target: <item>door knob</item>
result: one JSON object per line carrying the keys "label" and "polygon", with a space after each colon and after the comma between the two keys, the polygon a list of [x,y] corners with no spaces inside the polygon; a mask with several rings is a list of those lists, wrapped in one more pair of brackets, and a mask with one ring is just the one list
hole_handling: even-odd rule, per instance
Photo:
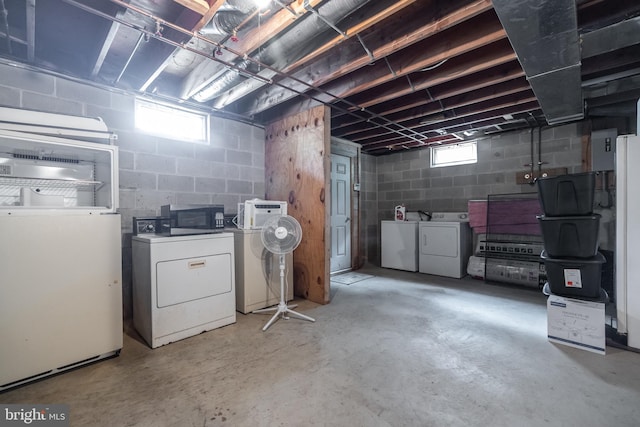
{"label": "door knob", "polygon": [[350,221],[350,219],[348,216],[345,220],[345,224],[346,223]]}

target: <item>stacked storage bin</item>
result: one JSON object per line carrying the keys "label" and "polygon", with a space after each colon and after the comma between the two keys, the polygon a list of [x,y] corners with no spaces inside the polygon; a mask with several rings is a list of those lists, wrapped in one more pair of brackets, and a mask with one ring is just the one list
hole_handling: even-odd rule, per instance
{"label": "stacked storage bin", "polygon": [[601,298],[601,279],[602,267],[606,260],[604,256],[598,252],[600,214],[593,214],[593,207],[595,184],[595,172],[584,173],[545,178],[541,178],[537,180],[539,198],[545,215],[537,216],[543,234],[544,250],[540,256],[544,262],[550,293],[574,298],[597,299]]}

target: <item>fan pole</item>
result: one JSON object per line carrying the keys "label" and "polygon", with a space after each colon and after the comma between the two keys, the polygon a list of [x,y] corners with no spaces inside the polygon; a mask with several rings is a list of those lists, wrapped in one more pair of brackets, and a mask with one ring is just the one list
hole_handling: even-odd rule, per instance
{"label": "fan pole", "polygon": [[[315,319],[297,312],[293,310],[287,305],[285,295],[285,254],[280,254],[279,257],[280,283],[280,301],[278,306],[252,311],[256,313],[272,311],[277,311],[262,329],[265,332],[278,318],[280,316],[284,319],[290,319],[287,315],[291,315],[295,317],[313,322],[315,322]],[[294,305],[290,307],[296,307]]]}

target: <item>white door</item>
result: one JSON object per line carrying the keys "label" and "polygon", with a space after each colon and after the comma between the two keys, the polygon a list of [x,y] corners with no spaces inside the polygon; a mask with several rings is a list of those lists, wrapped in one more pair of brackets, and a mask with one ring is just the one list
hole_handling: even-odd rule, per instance
{"label": "white door", "polygon": [[334,272],[351,268],[351,212],[350,199],[351,177],[350,157],[331,154],[331,248],[330,271]]}

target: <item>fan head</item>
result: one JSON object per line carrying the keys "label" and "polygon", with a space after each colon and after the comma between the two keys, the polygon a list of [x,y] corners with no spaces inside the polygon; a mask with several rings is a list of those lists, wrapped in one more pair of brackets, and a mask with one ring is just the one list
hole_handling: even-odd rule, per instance
{"label": "fan head", "polygon": [[300,243],[302,236],[302,230],[300,225],[296,219],[288,215],[270,218],[264,223],[261,234],[262,241],[266,249],[275,254],[286,254],[293,251]]}

